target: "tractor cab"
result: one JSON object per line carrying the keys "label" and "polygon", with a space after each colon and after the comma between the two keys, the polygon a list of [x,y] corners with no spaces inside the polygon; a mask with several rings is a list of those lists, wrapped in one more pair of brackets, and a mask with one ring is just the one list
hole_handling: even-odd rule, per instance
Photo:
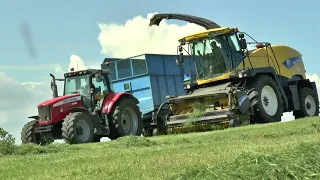
{"label": "tractor cab", "polygon": [[88,70],[75,71],[74,72],[72,68],[71,72],[65,73],[65,79],[64,90],[63,95],[80,94],[85,108],[89,109],[92,113],[96,108],[100,109],[103,98],[111,91],[110,83],[108,77],[109,71],[105,70],[87,69]]}
{"label": "tractor cab", "polygon": [[195,75],[192,81],[198,84],[202,84],[215,81],[217,80],[224,79],[224,75],[228,75],[243,61],[244,57],[244,51],[247,47],[247,45],[243,34],[238,32],[237,28],[217,28],[188,36],[179,40],[180,44],[179,49],[180,53],[178,65],[181,66],[183,65],[183,50],[182,46],[187,45],[186,52],[191,56],[192,62],[192,66],[194,66],[195,71]]}

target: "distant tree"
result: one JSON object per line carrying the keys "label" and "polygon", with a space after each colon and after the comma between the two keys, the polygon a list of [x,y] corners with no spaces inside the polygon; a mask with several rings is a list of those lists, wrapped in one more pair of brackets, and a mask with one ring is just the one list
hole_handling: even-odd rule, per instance
{"label": "distant tree", "polygon": [[15,138],[10,134],[8,134],[10,133],[4,130],[4,129],[0,127],[0,141],[6,141],[13,144],[15,143]]}

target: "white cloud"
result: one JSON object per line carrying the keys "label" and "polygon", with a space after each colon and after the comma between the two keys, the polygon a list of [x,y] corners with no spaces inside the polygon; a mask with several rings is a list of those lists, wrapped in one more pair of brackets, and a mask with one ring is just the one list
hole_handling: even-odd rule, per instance
{"label": "white cloud", "polygon": [[70,57],[69,66],[68,70],[70,73],[70,69],[73,68],[75,69],[73,70],[82,70],[90,68],[96,69],[100,69],[101,68],[100,63],[101,65],[101,62],[95,63],[91,63],[93,64],[88,65],[83,62],[85,62],[80,56],[73,54]]}
{"label": "white cloud", "polygon": [[[2,127],[15,137],[17,143],[20,143],[20,135],[21,129],[25,123],[30,119],[26,118],[37,114],[37,104],[51,97],[50,88],[50,84],[46,85],[41,83],[27,82],[23,83],[16,80],[10,77],[5,75],[4,73],[0,73],[0,93],[1,97],[0,108],[0,127]],[[36,84],[37,88],[33,88]]]}
{"label": "white cloud", "polygon": [[167,24],[165,20],[161,21],[160,26],[155,26],[149,27],[149,20],[153,14],[149,13],[146,18],[141,16],[137,16],[131,19],[127,20],[125,24],[116,24],[112,23],[108,24],[99,23],[100,33],[98,37],[98,41],[102,47],[101,53],[106,55],[110,55],[117,58],[124,58],[137,55],[146,53],[167,54],[176,54],[178,42],[178,39],[186,35],[200,31],[205,29],[203,27],[190,23],[180,26],[179,25]]}

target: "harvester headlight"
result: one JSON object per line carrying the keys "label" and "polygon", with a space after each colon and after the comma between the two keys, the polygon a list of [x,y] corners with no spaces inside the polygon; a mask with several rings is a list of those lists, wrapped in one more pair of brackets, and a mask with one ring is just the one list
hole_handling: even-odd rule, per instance
{"label": "harvester headlight", "polygon": [[47,120],[51,119],[47,116],[45,116],[45,119]]}
{"label": "harvester headlight", "polygon": [[190,89],[190,84],[188,84],[187,87],[187,89]]}

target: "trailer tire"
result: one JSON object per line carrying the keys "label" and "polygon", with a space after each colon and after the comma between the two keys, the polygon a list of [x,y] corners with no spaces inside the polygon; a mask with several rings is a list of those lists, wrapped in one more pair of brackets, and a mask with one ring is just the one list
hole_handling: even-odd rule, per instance
{"label": "trailer tire", "polygon": [[140,109],[138,105],[130,98],[125,98],[120,100],[115,104],[115,105],[113,109],[110,114],[111,116],[112,121],[111,128],[111,134],[108,136],[111,140],[116,139],[119,137],[132,135],[139,136],[142,134],[143,125],[142,120]]}
{"label": "trailer tire", "polygon": [[293,114],[295,117],[295,119],[302,118],[306,117],[319,116],[319,102],[317,96],[315,92],[312,88],[306,87],[302,87],[304,88],[299,88],[299,97],[300,107],[301,109],[297,111],[294,111]]}
{"label": "trailer tire", "polygon": [[22,129],[21,134],[21,138],[22,144],[32,143],[40,145],[38,144],[42,143],[40,141],[40,134],[37,134],[33,132],[34,130],[34,128],[37,122],[37,120],[33,120],[31,121],[26,123]]}
{"label": "trailer tire", "polygon": [[[82,112],[75,112],[68,114],[64,119],[62,125],[62,136],[65,141],[70,144],[79,144],[93,142],[94,140],[94,129],[93,124],[89,116]],[[79,130],[83,131],[79,133],[78,130]]]}
{"label": "trailer tire", "polygon": [[250,79],[250,83],[248,87],[248,94],[251,104],[252,109],[253,107],[254,113],[257,115],[254,117],[258,117],[260,118],[254,120],[258,123],[266,123],[277,122],[281,121],[281,117],[283,112],[283,100],[279,89],[275,81],[270,76],[266,75],[260,75],[254,79]]}

